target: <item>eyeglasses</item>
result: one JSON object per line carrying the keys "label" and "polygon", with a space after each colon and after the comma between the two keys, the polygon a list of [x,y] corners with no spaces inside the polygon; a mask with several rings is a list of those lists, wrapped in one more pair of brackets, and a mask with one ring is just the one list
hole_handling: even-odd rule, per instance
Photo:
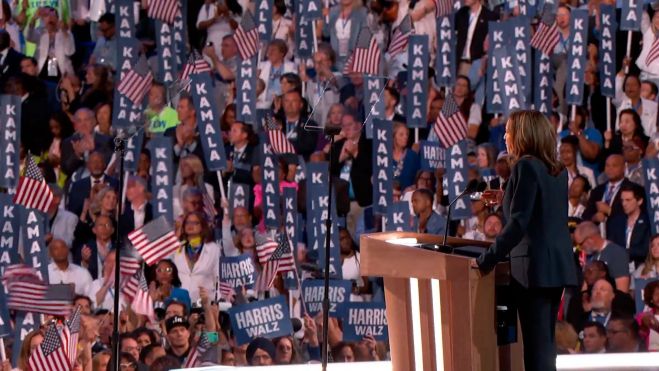
{"label": "eyeglasses", "polygon": [[185,222],[185,225],[199,225],[202,223],[199,221],[193,220],[189,220]]}
{"label": "eyeglasses", "polygon": [[113,227],[111,223],[99,223],[101,224],[96,224],[96,226],[107,228]]}
{"label": "eyeglasses", "polygon": [[156,272],[161,273],[166,273],[171,274],[173,272],[173,268],[169,267],[165,267],[167,268],[158,268],[157,267]]}
{"label": "eyeglasses", "polygon": [[136,368],[136,364],[132,363],[121,363],[120,365],[121,369],[134,369]]}

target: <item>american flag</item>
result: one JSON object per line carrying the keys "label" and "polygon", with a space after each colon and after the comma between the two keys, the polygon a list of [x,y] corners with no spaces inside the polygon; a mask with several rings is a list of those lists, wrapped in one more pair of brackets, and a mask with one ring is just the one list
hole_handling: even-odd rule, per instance
{"label": "american flag", "polygon": [[167,257],[173,253],[176,249],[180,248],[180,243],[173,229],[169,224],[163,215],[145,225],[141,228],[133,231],[128,234],[128,238],[141,256],[149,266],[156,263],[160,260]]}
{"label": "american flag", "polygon": [[203,205],[204,213],[208,216],[209,216],[212,221],[214,221],[216,216],[218,215],[213,198],[211,198],[209,192],[204,186],[202,191],[203,195]]}
{"label": "american flag", "polygon": [[8,266],[3,277],[4,283],[8,293],[7,307],[13,310],[48,314],[59,316],[66,316],[70,314],[72,306],[71,303],[74,295],[72,286],[67,284],[58,284],[48,285],[41,279],[36,269],[22,265]]}
{"label": "american flag", "polygon": [[181,80],[189,80],[193,74],[202,73],[208,73],[212,71],[210,65],[196,52],[194,52],[189,55],[187,63],[185,64],[181,73]]}
{"label": "american flag", "polygon": [[196,365],[200,359],[204,354],[211,346],[211,344],[205,332],[202,333],[196,345],[192,349],[189,353],[188,357],[187,357],[185,362],[181,368],[191,368],[196,367]]}
{"label": "american flag", "polygon": [[551,56],[553,54],[554,50],[560,39],[560,34],[558,30],[558,27],[555,21],[555,14],[553,14],[552,7],[550,4],[546,4],[543,12],[542,19],[536,31],[531,40],[531,47],[538,49],[547,56]]}
{"label": "american flag", "polygon": [[360,73],[374,75],[378,75],[380,68],[381,51],[376,40],[368,28],[364,27],[360,31],[355,48],[352,54],[349,58],[344,69],[344,73]]}
{"label": "american flag", "polygon": [[257,256],[258,260],[261,265],[265,265],[278,246],[277,242],[269,239],[262,244],[261,244],[256,247]]}
{"label": "american flag", "polygon": [[139,105],[151,87],[153,81],[153,77],[150,71],[142,75],[132,68],[121,80],[117,89],[120,93],[124,95],[134,103]]}
{"label": "american flag", "polygon": [[655,37],[655,39],[647,55],[646,60],[645,62],[647,66],[651,65],[653,62],[659,58],[659,32]]}
{"label": "american flag", "polygon": [[266,120],[266,127],[265,127],[267,136],[271,149],[274,154],[283,154],[290,153],[295,154],[296,152],[294,147],[288,139],[282,130],[280,130],[273,117],[269,115]]}
{"label": "american flag", "polygon": [[256,288],[261,291],[268,290],[273,284],[276,277],[279,272],[287,272],[296,269],[294,260],[291,248],[291,244],[286,233],[280,233],[278,236],[277,246],[263,267],[263,269],[256,282]]}
{"label": "american flag", "polygon": [[32,352],[28,361],[29,368],[32,370],[47,371],[68,371],[72,369],[72,365],[69,360],[62,342],[62,339],[55,324],[53,323],[47,329],[42,343]]}
{"label": "american flag", "polygon": [[141,259],[140,259],[129,252],[122,251],[120,258],[120,276],[131,276],[135,274],[141,267]]}
{"label": "american flag", "polygon": [[406,15],[398,26],[394,30],[388,50],[389,55],[392,57],[404,52],[407,48],[409,42],[409,38],[414,32],[410,16]]}
{"label": "american flag", "polygon": [[467,131],[467,122],[452,94],[447,94],[443,107],[438,116],[434,126],[434,130],[441,144],[447,149],[466,137]]}
{"label": "american flag", "polygon": [[248,11],[243,14],[243,17],[241,23],[234,32],[234,37],[241,59],[245,60],[249,59],[258,53],[259,45],[260,41],[259,40],[258,28],[251,13]]}
{"label": "american flag", "polygon": [[453,10],[453,5],[454,1],[452,0],[434,0],[435,10],[435,14],[437,18],[438,18],[449,15]]}
{"label": "american flag", "polygon": [[230,300],[235,294],[234,288],[228,283],[220,280],[219,284],[220,296],[225,299]]}
{"label": "american flag", "polygon": [[131,307],[135,313],[145,315],[152,318],[154,312],[153,301],[150,295],[149,295],[147,283],[142,270],[138,270],[125,284],[122,289],[122,293],[124,296],[126,301],[131,303]]}
{"label": "american flag", "polygon": [[62,336],[64,347],[66,349],[68,357],[72,365],[74,364],[77,357],[77,352],[78,340],[80,329],[80,318],[81,314],[80,311],[82,307],[78,306],[71,316],[69,320],[67,320],[63,329]]}
{"label": "american flag", "polygon": [[37,166],[31,154],[28,152],[26,160],[26,164],[25,175],[21,177],[18,186],[17,191],[14,197],[13,202],[28,208],[34,208],[46,213],[50,207],[53,201],[53,194],[49,186],[45,181],[40,169]]}
{"label": "american flag", "polygon": [[149,0],[148,17],[155,19],[157,19],[170,24],[174,23],[176,17],[179,13],[179,0]]}

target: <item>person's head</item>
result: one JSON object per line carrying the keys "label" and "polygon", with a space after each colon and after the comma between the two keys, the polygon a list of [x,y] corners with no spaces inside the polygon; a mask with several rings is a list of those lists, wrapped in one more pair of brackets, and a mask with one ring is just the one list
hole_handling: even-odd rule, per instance
{"label": "person's head", "polygon": [[179,358],[168,354],[162,356],[154,359],[149,369],[151,371],[165,371],[179,369],[181,366],[181,362]]}
{"label": "person's head", "polygon": [[617,182],[623,179],[625,174],[625,168],[624,159],[622,155],[617,154],[613,154],[608,156],[605,162],[605,167],[604,172],[607,178],[611,182]]}
{"label": "person's head", "polygon": [[398,104],[400,100],[400,94],[395,88],[391,87],[385,87],[384,94],[384,100],[385,108],[389,110],[393,110]]}
{"label": "person's head", "polygon": [[557,351],[558,354],[568,354],[573,351],[577,348],[578,340],[578,336],[576,332],[571,324],[565,321],[557,321],[555,325],[555,339]]}
{"label": "person's head", "polygon": [[[118,198],[115,189],[110,186],[103,186],[94,196],[91,201],[90,205],[89,210],[91,214],[96,216],[101,215],[113,216],[115,210],[117,206],[117,200]],[[102,240],[107,240],[111,234],[103,236],[107,237]]]}
{"label": "person's head", "polygon": [[649,274],[655,266],[659,271],[659,234],[656,234],[651,237],[649,249],[642,272],[642,274]]}
{"label": "person's head", "polygon": [[98,28],[101,35],[106,39],[112,39],[115,34],[115,15],[109,12],[102,15],[99,19],[98,24]]}
{"label": "person's head", "polygon": [[418,216],[422,213],[429,212],[427,211],[432,211],[433,195],[431,191],[427,189],[422,188],[414,191],[412,198],[412,203],[414,214]]}
{"label": "person's head", "polygon": [[266,366],[273,365],[276,354],[276,349],[274,345],[271,340],[264,338],[260,337],[255,339],[250,342],[247,348],[246,354],[246,358],[249,365],[254,366]]}
{"label": "person's head", "polygon": [[[291,72],[288,72],[281,75],[280,80],[281,90],[282,94],[284,94],[293,91],[297,91],[301,97],[302,91],[302,81],[299,75]],[[304,107],[304,103],[303,101],[302,107]]]}
{"label": "person's head", "polygon": [[189,327],[189,323],[184,317],[180,316],[174,316],[166,320],[166,336],[168,342],[172,348],[183,349],[189,347],[190,336]]}
{"label": "person's head", "polygon": [[361,133],[361,123],[358,119],[355,113],[349,111],[344,113],[341,122],[341,131],[344,136],[349,140],[357,140]]}
{"label": "person's head", "polygon": [[246,145],[249,141],[252,134],[252,129],[251,125],[238,121],[236,121],[231,125],[229,133],[229,142],[233,145],[239,147]]}
{"label": "person's head", "polygon": [[587,286],[591,287],[600,279],[606,279],[608,274],[608,269],[606,265],[603,261],[594,260],[588,263],[584,268],[584,280]]}
{"label": "person's head", "polygon": [[137,371],[138,365],[137,359],[131,351],[131,353],[127,352],[122,352],[120,355],[120,369],[123,371]]}
{"label": "person's head", "polygon": [[87,168],[92,177],[96,178],[100,178],[104,173],[106,167],[106,163],[103,154],[98,151],[93,151],[89,156],[87,160]]}
{"label": "person's head", "polygon": [[222,38],[220,51],[222,59],[226,61],[238,55],[238,50],[236,42],[233,35],[228,35]]}
{"label": "person's head", "polygon": [[630,140],[624,140],[622,147],[622,152],[624,160],[627,164],[636,164],[640,162],[644,155],[645,151],[646,144],[641,137],[637,136],[633,136]]}
{"label": "person's head", "polygon": [[335,362],[355,362],[355,353],[352,344],[345,342],[340,342],[333,347],[332,348],[332,355]]}
{"label": "person's head", "polygon": [[88,315],[91,314],[92,305],[92,301],[91,300],[88,296],[82,295],[76,295],[73,300],[73,307],[75,308],[80,307],[80,313],[84,315]]}
{"label": "person's head", "polygon": [[111,351],[109,350],[103,350],[95,355],[92,360],[92,368],[94,371],[99,370],[107,370],[108,368],[108,364],[110,363],[111,355]]}
{"label": "person's head", "polygon": [[176,109],[179,121],[182,122],[194,122],[196,113],[192,98],[190,95],[185,94],[180,97]]}
{"label": "person's head", "polygon": [[625,109],[619,112],[619,130],[623,137],[631,137],[635,135],[641,136],[645,136],[644,130],[642,124],[641,119],[638,113],[632,109]]}
{"label": "person's head", "polygon": [[237,237],[238,241],[237,245],[242,254],[250,251],[255,247],[255,241],[253,229],[250,227],[244,227],[238,231]]}
{"label": "person's head", "polygon": [[639,344],[639,326],[635,319],[631,316],[627,317],[612,316],[606,326],[607,333],[608,351],[611,352],[636,352]]}
{"label": "person's head", "polygon": [[638,76],[633,74],[628,74],[624,79],[623,86],[623,90],[627,96],[631,99],[639,99],[641,91],[641,84],[640,80]]}
{"label": "person's head", "polygon": [[614,288],[608,280],[604,279],[598,279],[594,284],[591,291],[591,306],[593,310],[600,312],[607,313],[611,311],[611,305],[615,295]]}
{"label": "person's head", "polygon": [[196,211],[185,213],[182,220],[183,230],[180,238],[189,242],[195,238],[201,238],[201,241],[208,242],[212,236],[211,229],[204,214]]}
{"label": "person's head", "polygon": [[191,179],[195,185],[199,186],[203,186],[201,179],[204,173],[204,169],[203,164],[200,158],[194,154],[190,154],[181,158],[179,164],[179,173],[181,178],[185,180]]}
{"label": "person's head", "polygon": [[[141,349],[143,349],[150,345],[157,345],[158,342],[154,331],[149,329],[145,327],[139,327],[132,332],[132,334],[136,340]],[[141,354],[140,357],[141,360]]]}
{"label": "person's head", "polygon": [[492,241],[498,236],[501,231],[503,227],[503,221],[501,216],[496,213],[492,213],[487,216],[484,221],[483,228],[483,232],[485,236],[488,241]]}
{"label": "person's head", "polygon": [[588,180],[582,175],[577,175],[573,180],[568,190],[568,196],[571,198],[575,198],[580,199],[586,194],[590,191],[590,184]]}
{"label": "person's head", "polygon": [[267,49],[266,55],[269,61],[276,64],[282,63],[288,51],[288,48],[285,41],[280,39],[273,39],[270,43]]}
{"label": "person's head", "polygon": [[313,56],[314,66],[317,71],[330,71],[335,62],[336,56],[335,52],[329,44],[325,43],[321,43],[318,45],[318,49]]}
{"label": "person's head", "polygon": [[147,187],[146,182],[143,178],[136,176],[130,176],[127,182],[126,191],[126,199],[130,202],[139,204],[146,200],[147,196]]}
{"label": "person's head", "polygon": [[577,226],[574,233],[574,237],[576,244],[580,246],[588,254],[592,254],[602,249],[603,247],[603,239],[600,233],[599,227],[590,221],[584,221]]}
{"label": "person's head", "polygon": [[55,263],[63,263],[68,262],[68,257],[69,249],[65,241],[58,239],[53,239],[49,245],[49,252],[52,259]]}
{"label": "person's head", "polygon": [[648,80],[644,80],[641,84],[640,95],[642,98],[647,99],[653,101],[655,101],[657,97],[658,91],[657,85],[653,82]]}
{"label": "person's head", "polygon": [[327,125],[332,126],[340,126],[341,124],[341,119],[343,115],[344,111],[344,109],[343,105],[339,103],[334,103],[330,108],[327,119]]}
{"label": "person's head", "polygon": [[140,361],[147,366],[151,366],[155,360],[166,355],[166,351],[161,345],[155,344],[149,344],[142,347],[142,351],[140,353]]}
{"label": "person's head", "polygon": [[606,349],[606,345],[607,339],[606,329],[601,323],[592,321],[585,324],[583,328],[583,347],[584,353],[599,353]]}
{"label": "person's head", "polygon": [[112,118],[112,106],[108,103],[102,103],[97,105],[95,109],[95,116],[97,123],[99,127],[98,129],[105,134],[110,133]]}
{"label": "person's head", "polygon": [[277,338],[273,341],[276,350],[275,353],[275,364],[294,364],[299,363],[297,352],[293,338],[289,336]]}
{"label": "person's head", "polygon": [[570,8],[564,5],[559,5],[556,14],[556,22],[558,27],[562,29],[569,27],[570,23]]}
{"label": "person's head", "polygon": [[505,139],[507,151],[514,159],[518,159],[524,156],[529,155],[537,158],[545,164],[551,174],[557,174],[561,168],[556,151],[556,133],[550,122],[542,113],[536,111],[522,110],[511,113],[507,122],[506,127]]}
{"label": "person's head", "polygon": [[39,73],[37,61],[32,57],[24,57],[21,61],[20,65],[21,69],[21,72],[29,76],[36,77]]}
{"label": "person's head", "polygon": [[470,93],[471,89],[471,85],[470,81],[468,77],[463,75],[458,75],[456,78],[454,87],[453,88],[453,95],[457,98],[463,98],[467,97]]}
{"label": "person's head", "polygon": [[418,189],[424,189],[433,190],[435,185],[435,177],[434,172],[427,170],[419,170],[415,177],[415,184]]}
{"label": "person's head", "polygon": [[158,262],[156,266],[156,282],[159,284],[169,284],[175,287],[180,287],[182,283],[181,282],[179,277],[178,270],[177,266],[169,259],[163,259]]}
{"label": "person's head", "polygon": [[561,143],[559,149],[560,160],[562,164],[566,167],[572,166],[576,164],[578,149],[578,137],[570,135],[561,139]]}
{"label": "person's head", "polygon": [[409,131],[405,124],[396,121],[393,125],[393,140],[394,138],[393,144],[394,148],[403,149],[407,147],[409,135]]}
{"label": "person's head", "polygon": [[222,350],[221,360],[220,364],[224,366],[237,366],[236,362],[236,358],[234,354],[231,350],[225,349]]}
{"label": "person's head", "polygon": [[165,309],[165,320],[175,317],[185,317],[187,314],[187,308],[185,304],[181,302],[173,300],[167,303]]}
{"label": "person's head", "polygon": [[148,107],[152,110],[158,112],[164,108],[166,104],[166,90],[164,85],[158,82],[153,82],[149,91],[148,96]]}
{"label": "person's head", "polygon": [[489,143],[484,143],[477,146],[477,164],[478,168],[483,169],[487,169],[494,168],[497,156],[497,152],[496,147]]}
{"label": "person's head", "polygon": [[132,334],[125,333],[120,335],[120,351],[123,353],[128,353],[136,359],[139,359],[141,348]]}
{"label": "person's head", "polygon": [[233,214],[233,224],[234,228],[239,231],[244,228],[252,228],[252,216],[250,212],[244,207],[234,207]]}
{"label": "person's head", "polygon": [[339,237],[340,251],[342,255],[348,255],[352,253],[352,252],[356,250],[356,245],[349,232],[346,228],[339,227]]}
{"label": "person's head", "polygon": [[196,187],[187,187],[183,193],[182,198],[182,205],[183,213],[198,212],[203,213],[203,192],[200,188]]}
{"label": "person's head", "polygon": [[87,66],[85,73],[85,83],[91,86],[95,89],[100,90],[105,90],[108,88],[110,79],[110,71],[108,67],[104,65],[98,64],[92,64]]}
{"label": "person's head", "polygon": [[654,309],[656,313],[659,308],[659,281],[654,281],[647,283],[643,290],[643,300],[645,304],[650,308]]}
{"label": "person's head", "polygon": [[73,122],[74,126],[74,130],[78,133],[88,135],[92,135],[96,122],[95,115],[93,111],[87,108],[80,108],[75,112]]}
{"label": "person's head", "polygon": [[632,215],[641,211],[643,203],[644,197],[644,190],[640,187],[636,187],[632,185],[623,185],[620,190],[621,200],[624,213],[628,216]]}
{"label": "person's head", "polygon": [[[291,118],[296,117],[300,115],[303,107],[303,103],[301,95],[297,90],[293,90],[284,94],[283,99],[283,109],[286,116]],[[282,86],[282,91],[284,89]]]}

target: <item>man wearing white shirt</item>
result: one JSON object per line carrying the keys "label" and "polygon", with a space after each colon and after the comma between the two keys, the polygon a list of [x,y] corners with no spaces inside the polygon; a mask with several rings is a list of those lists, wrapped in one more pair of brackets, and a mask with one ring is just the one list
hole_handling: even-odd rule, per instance
{"label": "man wearing white shirt", "polygon": [[[94,303],[94,309],[100,309],[113,310],[114,300],[114,278],[115,256],[115,250],[111,250],[107,255],[103,263],[102,274],[100,274],[98,279],[95,280],[88,285],[86,294]],[[124,302],[122,297],[120,297],[120,305],[123,306]]]}
{"label": "man wearing white shirt", "polygon": [[77,265],[70,263],[68,259],[69,249],[64,240],[55,239],[50,243],[49,248],[50,255],[53,261],[48,265],[49,279],[49,284],[70,284],[74,285],[74,290],[77,295],[85,295],[88,286],[92,281],[91,276],[87,270]]}

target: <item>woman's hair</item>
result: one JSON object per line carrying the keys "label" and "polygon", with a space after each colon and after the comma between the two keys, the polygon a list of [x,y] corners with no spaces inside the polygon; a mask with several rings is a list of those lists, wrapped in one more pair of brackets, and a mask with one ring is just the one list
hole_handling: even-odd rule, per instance
{"label": "woman's hair", "polygon": [[226,131],[230,130],[230,122],[229,124],[228,119],[229,112],[233,113],[235,118],[236,111],[236,107],[235,103],[231,103],[226,106],[224,111],[220,119],[220,126],[222,131]]}
{"label": "woman's hair", "polygon": [[635,125],[635,127],[633,135],[642,138],[646,138],[640,115],[633,109],[629,108],[620,111],[619,116],[619,121],[625,113],[631,115]]}
{"label": "woman's hair", "polygon": [[659,281],[654,281],[650,282],[644,287],[643,292],[643,299],[645,304],[649,307],[655,309],[659,308],[659,303],[654,303],[653,300],[654,292],[659,289]]}
{"label": "woman's hair", "polygon": [[204,171],[203,163],[199,157],[193,154],[190,154],[180,159],[179,167],[185,162],[190,166],[192,170],[195,175],[194,177],[195,185],[198,187],[205,187],[203,179]]}
{"label": "woman's hair", "polygon": [[341,352],[343,348],[348,347],[352,349],[354,355],[355,349],[354,344],[348,342],[342,341],[340,341],[331,348],[331,353],[332,357],[335,361],[335,362],[340,359]]}
{"label": "woman's hair", "polygon": [[275,348],[279,346],[279,342],[283,340],[287,340],[290,342],[292,349],[292,353],[290,362],[287,364],[298,364],[302,363],[302,360],[300,356],[300,352],[296,344],[296,341],[290,336],[283,336],[285,337],[280,337],[273,340],[273,344],[275,345]]}
{"label": "woman's hair", "polygon": [[211,229],[207,219],[206,215],[200,212],[192,211],[184,214],[182,221],[182,226],[183,226],[182,230],[181,239],[187,241],[188,237],[185,231],[185,223],[190,216],[196,216],[199,220],[201,224],[201,229],[200,236],[204,242],[210,242],[212,237]]}
{"label": "woman's hair", "polygon": [[19,355],[18,368],[22,370],[28,370],[28,361],[30,354],[30,348],[31,342],[34,337],[38,335],[43,336],[40,329],[36,329],[27,334],[22,343]]}
{"label": "woman's hair", "polygon": [[158,265],[159,265],[164,262],[165,263],[169,265],[172,269],[172,281],[171,283],[173,287],[181,288],[182,283],[179,276],[178,267],[173,262],[171,259],[161,259],[155,266],[153,271],[154,273],[154,280],[155,278],[155,272],[157,269]]}
{"label": "woman's hair", "polygon": [[557,351],[560,354],[568,354],[570,349],[575,349],[579,341],[578,335],[575,330],[570,323],[563,321],[557,321],[555,325],[555,331]]}
{"label": "woman's hair", "polygon": [[468,88],[468,92],[461,105],[460,104],[460,109],[461,113],[466,117],[464,118],[469,118],[471,107],[474,102],[473,92],[471,88],[471,82],[468,76],[462,75],[458,75],[455,80],[462,79],[466,81]]}
{"label": "woman's hair", "polygon": [[[645,260],[643,269],[642,269],[641,273],[642,275],[646,275],[651,272],[653,268],[659,260],[659,259],[655,259],[652,255],[652,253],[651,249],[648,249],[648,253]],[[659,239],[659,234],[654,234],[650,239],[650,245],[657,239]]]}
{"label": "woman's hair", "polygon": [[286,55],[288,51],[288,47],[285,41],[280,39],[275,39],[271,41],[269,46],[274,46],[278,48],[281,53],[285,56]]}
{"label": "woman's hair", "polygon": [[50,119],[55,121],[59,123],[60,127],[60,138],[67,138],[71,136],[74,132],[73,125],[70,119],[66,113],[59,111],[61,112],[56,112],[51,115]]}
{"label": "woman's hair", "polygon": [[493,144],[489,143],[483,143],[479,145],[478,144],[478,148],[484,150],[486,154],[487,158],[488,168],[494,168],[497,158],[497,150],[495,146]]}
{"label": "woman's hair", "polygon": [[94,82],[92,86],[83,96],[83,100],[90,94],[94,91],[99,91],[108,96],[108,98],[111,97],[110,93],[113,89],[113,84],[110,78],[110,71],[105,65],[95,64],[87,67],[93,69],[93,72],[96,77],[96,81]]}
{"label": "woman's hair", "polygon": [[92,369],[95,370],[100,370],[101,360],[102,357],[106,356],[111,357],[112,355],[110,350],[104,350],[94,355],[94,356],[92,360]]}
{"label": "woman's hair", "polygon": [[[160,345],[154,331],[148,328],[144,327],[139,327],[132,332],[133,337],[137,340],[137,339],[140,335],[145,334],[149,337],[150,343],[152,345],[158,346]],[[173,285],[173,286],[178,287],[178,286]]]}
{"label": "woman's hair", "polygon": [[100,214],[102,205],[103,198],[110,192],[114,192],[116,196],[116,191],[111,186],[107,185],[99,191],[91,201],[89,209],[90,214],[97,216]]}
{"label": "woman's hair", "polygon": [[[393,124],[393,128],[392,133],[394,138],[395,138],[397,131],[402,129],[403,130],[408,130],[406,124],[399,122],[394,122]],[[395,139],[394,141],[394,146],[395,144]],[[407,147],[407,142],[406,145]]]}
{"label": "woman's hair", "polygon": [[545,164],[552,175],[556,175],[562,170],[562,166],[558,159],[556,145],[556,132],[546,117],[541,112],[530,110],[520,110],[510,114],[508,121],[510,130],[505,133],[509,135],[513,145],[511,156],[516,160],[524,156],[532,156],[537,158]]}

